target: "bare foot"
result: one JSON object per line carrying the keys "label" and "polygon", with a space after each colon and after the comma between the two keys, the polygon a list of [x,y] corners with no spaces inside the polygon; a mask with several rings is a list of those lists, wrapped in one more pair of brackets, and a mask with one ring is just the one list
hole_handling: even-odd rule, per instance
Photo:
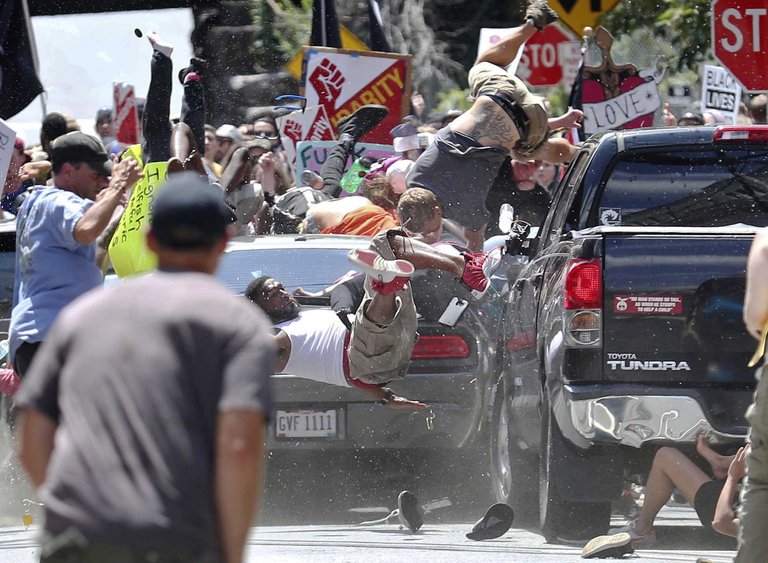
{"label": "bare foot", "polygon": [[731,457],[722,456],[713,450],[711,448],[707,437],[703,434],[699,434],[697,438],[697,451],[709,464],[712,470],[715,479],[722,480],[727,477],[728,469]]}

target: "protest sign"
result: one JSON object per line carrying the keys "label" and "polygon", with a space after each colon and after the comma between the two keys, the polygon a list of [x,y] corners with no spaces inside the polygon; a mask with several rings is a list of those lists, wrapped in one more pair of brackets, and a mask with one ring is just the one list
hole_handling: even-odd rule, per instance
{"label": "protest sign", "polygon": [[611,49],[613,38],[604,28],[598,27],[594,35],[595,41],[602,54],[602,62],[597,66],[584,66],[581,77],[582,99],[582,109],[584,113],[583,130],[588,135],[601,131],[649,127],[653,125],[654,112],[662,106],[657,86],[663,78],[663,71],[658,72],[654,69],[646,69],[638,70],[634,64],[615,64],[612,58]]}
{"label": "protest sign", "polygon": [[16,133],[4,120],[0,119],[0,186],[4,185],[12,158],[16,137]]}
{"label": "protest sign", "polygon": [[279,124],[288,156],[295,162],[297,143],[307,140],[315,141],[334,140],[337,135],[336,125],[340,119],[352,113],[363,105],[378,104],[386,106],[390,111],[383,121],[362,139],[371,143],[391,143],[389,131],[399,123],[410,107],[411,83],[411,55],[356,51],[318,47],[304,46],[304,68],[302,80],[302,93],[306,98],[306,109],[280,118]]}
{"label": "protest sign", "polygon": [[711,110],[719,110],[729,123],[736,124],[739,111],[739,103],[741,99],[741,86],[727,69],[718,66],[704,65],[702,84],[702,94],[701,99],[702,111]]}
{"label": "protest sign", "polygon": [[147,248],[145,237],[149,222],[152,205],[158,188],[167,178],[167,162],[148,163],[143,169],[144,177],[138,181],[134,187],[128,204],[108,248],[109,256],[115,271],[120,278],[137,274],[156,268],[157,260],[155,254]]}
{"label": "protest sign", "polygon": [[122,143],[131,144],[139,143],[139,128],[138,113],[134,89],[133,85],[122,83],[113,83],[113,129],[117,140]]}
{"label": "protest sign", "polygon": [[[303,170],[310,170],[319,173],[323,164],[327,159],[332,149],[336,145],[336,141],[302,141],[297,144],[296,163],[296,177],[298,178]],[[347,163],[344,169],[348,169],[354,161],[363,156],[368,156],[377,160],[379,159],[397,155],[392,145],[388,145],[368,143],[356,143],[354,153]]]}

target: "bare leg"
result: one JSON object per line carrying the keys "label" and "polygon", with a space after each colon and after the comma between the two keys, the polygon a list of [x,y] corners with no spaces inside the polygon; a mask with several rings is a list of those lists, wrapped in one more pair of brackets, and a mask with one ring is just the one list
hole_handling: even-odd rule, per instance
{"label": "bare leg", "polygon": [[499,41],[480,54],[474,64],[482,62],[488,62],[504,68],[513,62],[524,43],[538,31],[530,21],[526,21],[526,23],[514,29]]}
{"label": "bare leg", "polygon": [[646,488],[644,503],[636,524],[636,531],[641,534],[647,533],[652,527],[656,516],[661,509],[669,500],[675,488],[679,490],[690,504],[693,504],[696,492],[705,483],[711,480],[705,473],[681,452],[673,448],[663,447],[656,453],[649,476]]}
{"label": "bare leg", "polygon": [[392,323],[395,317],[397,310],[396,294],[392,294],[386,295],[378,293],[374,293],[371,299],[364,310],[365,317],[369,320],[377,324],[386,326]]}
{"label": "bare leg", "polygon": [[406,260],[412,264],[417,270],[432,269],[442,270],[451,273],[460,278],[463,273],[466,262],[463,256],[444,253],[421,241],[401,235],[389,234],[388,239],[396,258]]}
{"label": "bare leg", "polygon": [[697,437],[697,451],[709,464],[716,479],[724,480],[727,476],[729,467],[735,456],[723,456],[712,450],[705,436],[702,434]]}
{"label": "bare leg", "polygon": [[202,162],[202,156],[200,152],[197,148],[192,129],[185,123],[181,122],[173,126],[171,138],[170,156],[176,158],[183,163],[185,170],[192,170],[206,177],[205,169]]}
{"label": "bare leg", "polygon": [[251,157],[248,149],[241,147],[235,150],[222,174],[220,184],[225,191],[229,192],[249,181],[252,169]]}

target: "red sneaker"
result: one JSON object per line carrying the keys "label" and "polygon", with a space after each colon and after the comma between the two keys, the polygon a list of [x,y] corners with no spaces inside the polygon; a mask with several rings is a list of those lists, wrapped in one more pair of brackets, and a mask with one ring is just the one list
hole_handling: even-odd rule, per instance
{"label": "red sneaker", "polygon": [[348,253],[348,259],[358,266],[360,270],[368,276],[374,291],[387,295],[402,290],[415,270],[414,266],[406,260],[386,260],[375,251],[363,249],[354,249]]}
{"label": "red sneaker", "polygon": [[463,254],[466,262],[463,274],[460,281],[464,286],[468,288],[475,299],[481,299],[487,291],[490,285],[490,277],[501,264],[501,258],[503,251],[501,246],[487,253],[469,253]]}

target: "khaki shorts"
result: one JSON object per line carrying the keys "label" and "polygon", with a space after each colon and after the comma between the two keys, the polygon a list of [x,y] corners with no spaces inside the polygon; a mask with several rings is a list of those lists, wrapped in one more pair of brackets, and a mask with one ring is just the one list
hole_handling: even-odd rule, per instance
{"label": "khaki shorts", "polygon": [[529,125],[525,137],[520,140],[520,147],[515,151],[525,156],[534,149],[539,147],[548,137],[548,113],[541,98],[531,93],[519,78],[509,75],[505,69],[489,62],[482,62],[473,66],[469,73],[468,78],[471,96],[475,99],[482,91],[496,91],[504,93],[524,112],[529,121]]}
{"label": "khaki shorts", "polygon": [[[405,377],[410,363],[410,359],[417,336],[417,315],[410,285],[396,294],[397,311],[392,323],[385,327],[372,322],[365,317],[364,312],[373,294],[366,279],[366,296],[356,313],[348,350],[350,377],[371,384],[384,384],[396,379]],[[377,235],[371,243],[371,247],[387,260],[394,260],[395,256],[387,240],[387,232],[405,235],[402,230],[390,230]]]}
{"label": "khaki shorts", "polygon": [[758,380],[753,403],[747,411],[746,417],[751,426],[749,438],[751,449],[747,457],[747,476],[742,486],[740,514],[741,524],[739,535],[739,551],[735,560],[739,563],[762,563],[768,550],[768,371],[764,366],[758,369]]}

